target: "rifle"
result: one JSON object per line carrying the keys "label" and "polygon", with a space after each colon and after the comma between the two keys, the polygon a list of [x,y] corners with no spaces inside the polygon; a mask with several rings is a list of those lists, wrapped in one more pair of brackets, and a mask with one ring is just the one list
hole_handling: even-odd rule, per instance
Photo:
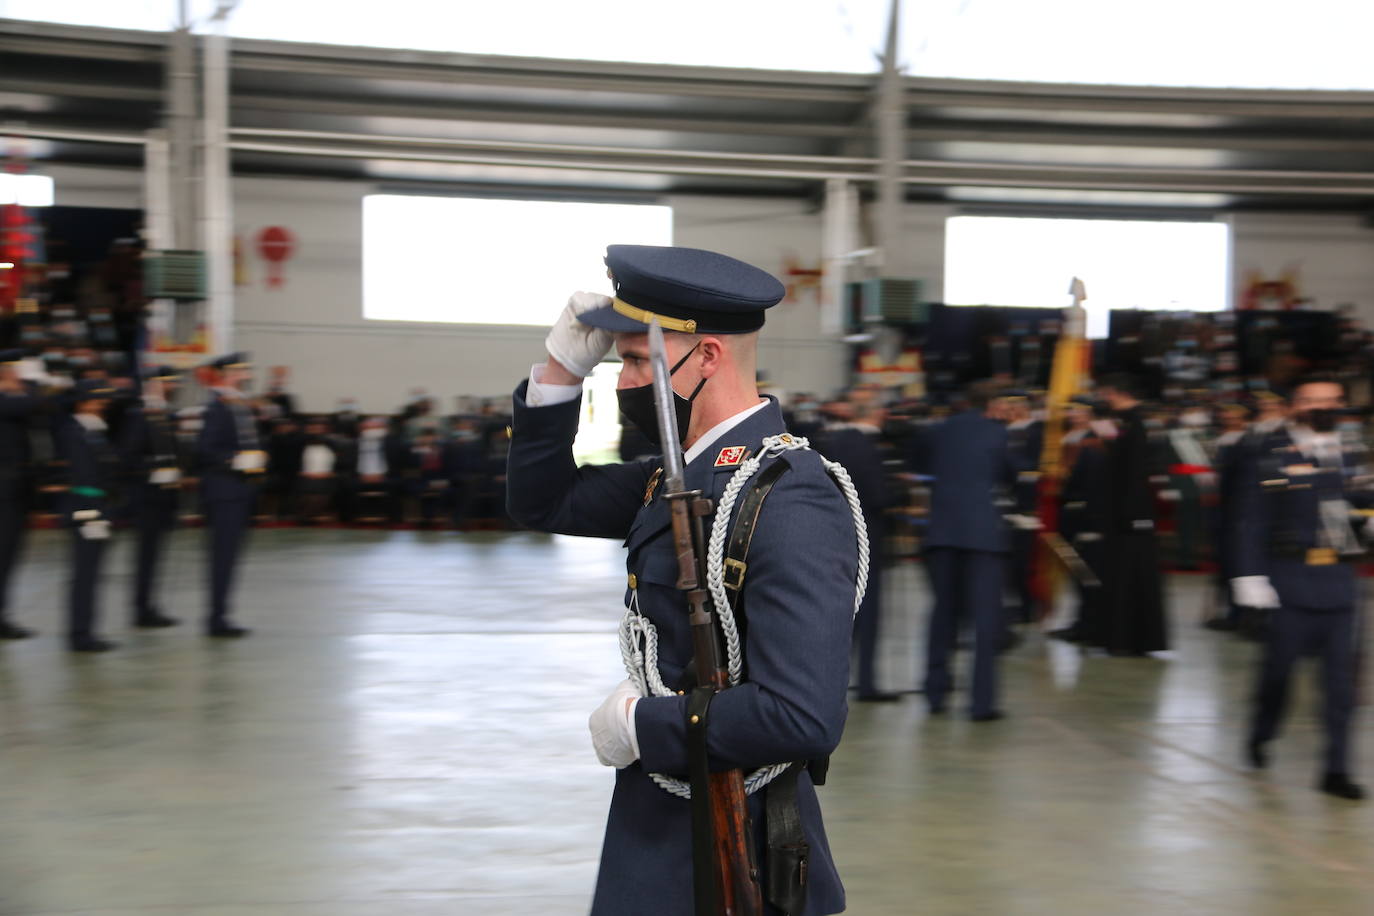
{"label": "rifle", "polygon": [[695,686],[688,701],[687,736],[691,789],[695,916],[762,916],[763,904],[742,769],[710,773],[705,739],[711,699],[729,685],[706,579],[705,520],[713,511],[712,501],[697,490],[688,491],[663,332],[657,320],[652,321],[648,332],[654,391],[664,462],[664,498],[670,507],[674,548],[679,562],[677,588],[685,594],[693,643]]}

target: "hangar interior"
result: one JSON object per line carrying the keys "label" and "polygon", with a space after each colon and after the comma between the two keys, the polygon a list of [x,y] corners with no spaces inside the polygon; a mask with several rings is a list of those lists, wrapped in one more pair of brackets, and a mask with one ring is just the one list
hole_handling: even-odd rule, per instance
{"label": "hangar interior", "polygon": [[[502,323],[547,258],[514,226],[496,244],[524,253],[524,265],[494,279],[460,249],[448,264],[402,255],[381,266],[381,283],[437,268],[429,315],[474,315],[470,323],[365,318],[364,200],[382,196],[669,206],[671,244],[725,251],[782,277],[790,291],[761,338],[761,366],[777,391],[836,391],[853,381],[843,282],[864,275],[917,279],[931,303],[945,290],[947,220],[975,216],[1216,222],[1227,226],[1226,300],[1235,303],[1252,280],[1297,275],[1305,302],[1374,324],[1374,86],[1345,90],[1104,85],[945,78],[905,73],[891,47],[870,73],[805,72],[344,46],[228,36],[222,29],[146,31],[0,18],[0,134],[11,171],[51,177],[55,207],[139,213],[147,249],[208,251],[204,300],[174,306],[171,336],[211,341],[185,364],[234,348],[261,366],[288,366],[302,408],[323,414],[348,397],[365,412],[388,412],[412,393],[502,399],[542,356],[546,325]],[[244,644],[210,645],[191,630],[121,633],[132,546],[116,541],[101,589],[121,652],[69,660],[58,645],[67,569],[62,532],[34,531],[10,601],[44,636],[0,649],[0,916],[504,914],[587,912],[611,783],[588,749],[583,719],[620,675],[614,636],[624,578],[620,544],[523,532],[297,529],[255,531],[250,540],[238,599],[258,633]],[[1215,599],[1203,574],[1167,578],[1176,647],[1167,659],[1097,659],[1034,635],[1004,660],[1010,718],[992,728],[929,716],[917,700],[853,708],[822,800],[851,913],[1365,913],[1374,865],[1374,814],[1312,793],[1309,760],[1321,729],[1300,716],[1271,776],[1255,777],[1239,759],[1254,647],[1217,641],[1199,627]],[[893,691],[914,692],[930,591],[916,561],[887,569],[880,679]],[[174,533],[163,573],[169,609],[194,617],[203,601],[202,531]],[[1318,697],[1304,685],[1292,707],[1306,711]],[[290,247],[271,251],[271,229],[285,229]],[[1143,273],[1171,272],[1142,252]]]}

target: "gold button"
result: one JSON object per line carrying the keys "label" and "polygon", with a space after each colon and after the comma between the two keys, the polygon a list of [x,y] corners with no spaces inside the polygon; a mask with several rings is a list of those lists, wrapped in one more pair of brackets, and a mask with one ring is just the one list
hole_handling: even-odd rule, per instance
{"label": "gold button", "polygon": [[628,587],[632,590],[637,589],[637,576],[631,572],[628,577]]}
{"label": "gold button", "polygon": [[678,690],[677,693],[678,696],[682,696],[685,695],[685,691],[681,690]]}
{"label": "gold button", "polygon": [[700,719],[698,715],[692,715],[690,718],[690,723],[695,725],[699,723]]}

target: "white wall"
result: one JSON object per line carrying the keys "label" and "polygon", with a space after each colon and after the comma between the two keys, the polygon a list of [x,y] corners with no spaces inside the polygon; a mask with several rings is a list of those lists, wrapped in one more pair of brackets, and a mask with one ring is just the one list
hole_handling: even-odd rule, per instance
{"label": "white wall", "polygon": [[[361,316],[361,199],[374,188],[365,182],[240,178],[234,182],[235,227],[244,240],[248,283],[236,290],[236,347],[251,351],[259,366],[282,364],[294,367],[294,387],[307,410],[329,410],[341,395],[356,395],[365,410],[392,410],[413,387],[424,387],[448,409],[452,395],[503,396],[542,354],[542,329],[516,326],[473,326],[366,321]],[[1275,278],[1290,264],[1300,267],[1299,289],[1325,308],[1354,302],[1368,326],[1374,326],[1374,232],[1353,215],[1242,213],[1233,216],[1233,277],[1238,289],[1250,269]],[[724,251],[772,271],[788,282],[788,265],[819,266],[821,250],[821,217],[805,201],[683,197],[666,200],[675,208],[675,243]],[[761,339],[761,366],[782,389],[826,391],[844,383],[844,345],[821,334],[819,302],[813,289],[773,308]],[[903,219],[907,238],[892,260],[893,274],[921,278],[926,298],[937,300],[943,296],[944,222],[956,209],[942,204],[908,205]],[[142,202],[140,171],[54,167],[58,204],[138,208]],[[285,226],[296,236],[297,250],[285,266],[285,285],[279,290],[265,286],[265,265],[253,249],[256,233],[271,225]],[[548,303],[551,321],[563,303]],[[518,294],[518,278],[512,278],[512,294]]]}

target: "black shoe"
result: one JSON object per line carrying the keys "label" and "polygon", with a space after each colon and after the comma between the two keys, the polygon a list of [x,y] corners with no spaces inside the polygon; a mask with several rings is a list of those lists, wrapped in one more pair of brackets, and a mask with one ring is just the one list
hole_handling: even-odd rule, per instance
{"label": "black shoe", "polygon": [[930,703],[928,709],[929,715],[934,716],[943,716],[947,711],[947,705],[943,702],[938,703]]}
{"label": "black shoe", "polygon": [[19,640],[29,638],[35,635],[35,631],[18,625],[6,619],[0,619],[0,639],[9,640]]}
{"label": "black shoe", "polygon": [[1249,740],[1246,746],[1246,758],[1249,764],[1256,769],[1263,769],[1267,768],[1269,761],[1268,755],[1264,742],[1253,740]]}
{"label": "black shoe", "polygon": [[893,692],[885,692],[873,691],[875,692],[859,693],[856,699],[860,702],[875,702],[882,703],[899,701],[901,698],[901,694]]}
{"label": "black shoe", "polygon": [[1021,634],[1015,631],[1008,631],[1003,636],[998,649],[999,653],[1005,653],[1014,650],[1022,644],[1023,638]]}
{"label": "black shoe", "polygon": [[70,640],[68,644],[69,651],[81,653],[100,653],[112,650],[117,647],[117,643],[94,637],[87,637],[78,639]]}
{"label": "black shoe", "polygon": [[1055,639],[1073,643],[1080,642],[1083,640],[1084,636],[1081,630],[1075,625],[1056,629],[1048,632],[1048,637]]}
{"label": "black shoe", "polygon": [[1365,791],[1362,786],[1351,781],[1345,773],[1326,773],[1319,786],[1320,791],[1333,796],[1349,800],[1357,801],[1365,799]]}
{"label": "black shoe", "polygon": [[1237,621],[1222,617],[1210,619],[1204,622],[1204,627],[1210,630],[1222,632],[1231,632],[1239,629],[1239,625]]}
{"label": "black shoe", "polygon": [[248,636],[252,631],[248,628],[230,623],[222,623],[209,626],[207,630],[207,635],[211,637],[220,638],[240,638]]}
{"label": "black shoe", "polygon": [[994,709],[986,712],[978,713],[973,713],[970,717],[972,722],[984,722],[997,721],[1006,718],[1006,712]]}
{"label": "black shoe", "polygon": [[145,629],[151,629],[171,627],[179,623],[178,619],[165,615],[155,610],[144,613],[137,614],[134,619],[133,624],[136,628]]}

